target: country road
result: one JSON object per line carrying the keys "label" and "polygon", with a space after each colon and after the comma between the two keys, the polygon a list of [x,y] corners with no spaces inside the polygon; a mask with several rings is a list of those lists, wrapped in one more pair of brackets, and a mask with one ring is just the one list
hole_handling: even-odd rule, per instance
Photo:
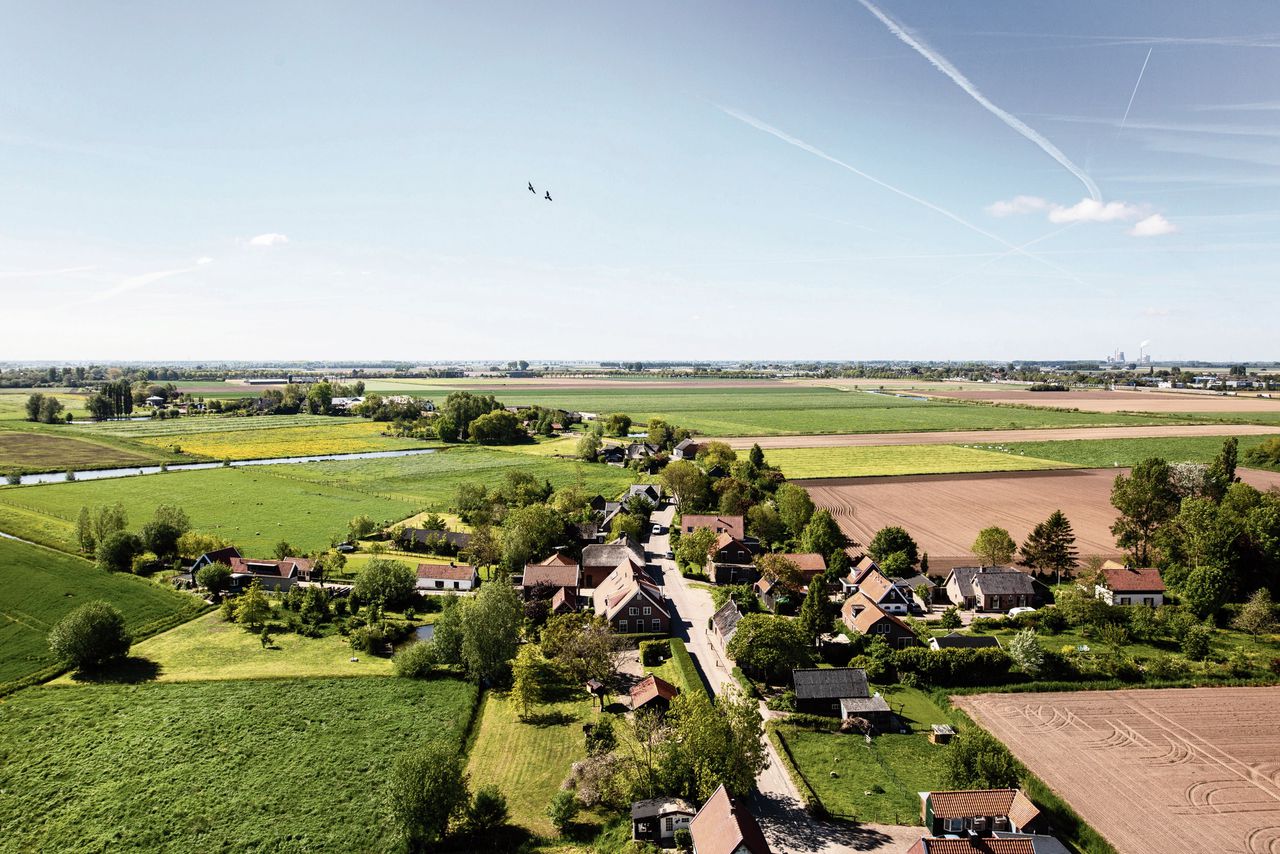
{"label": "country road", "polygon": [[[916,827],[840,824],[815,820],[804,811],[800,794],[768,738],[764,741],[769,761],[756,780],[757,792],[754,799],[755,814],[775,854],[841,854],[882,849],[897,852],[905,849],[921,837],[921,829]],[[652,555],[651,563],[659,568],[665,594],[672,607],[672,633],[683,640],[708,689],[715,697],[738,686],[732,676],[733,663],[715,640],[708,627],[714,608],[707,586],[687,581],[678,571],[674,562],[664,557],[669,548],[669,531],[675,512],[675,507],[665,507],[651,514],[651,522],[662,527],[664,534],[651,534],[645,542],[645,550]],[[763,716],[770,714],[762,702],[759,707]]]}
{"label": "country road", "polygon": [[705,438],[697,441],[724,441],[733,449],[747,449],[758,443],[762,449],[848,447],[929,444],[998,444],[1016,442],[1061,441],[1088,439],[1117,439],[1275,435],[1280,434],[1280,426],[1249,424],[1204,424],[1200,425],[1166,425],[1056,428],[852,434],[819,434],[780,436]]}

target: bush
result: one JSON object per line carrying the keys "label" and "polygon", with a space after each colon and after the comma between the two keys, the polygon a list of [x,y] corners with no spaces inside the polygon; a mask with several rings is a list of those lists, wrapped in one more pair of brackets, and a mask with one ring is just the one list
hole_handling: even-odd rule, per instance
{"label": "bush", "polygon": [[69,612],[53,627],[48,636],[49,647],[57,657],[79,671],[93,671],[127,654],[133,640],[126,629],[123,615],[109,602],[97,601],[85,604]]}
{"label": "bush", "polygon": [[352,630],[349,636],[349,643],[353,651],[365,652],[378,651],[386,642],[386,637],[383,631],[378,627],[364,626]]}
{"label": "bush", "polygon": [[674,835],[674,841],[676,848],[682,852],[688,852],[692,851],[692,837],[690,831],[686,828],[680,828],[675,830]]}
{"label": "bush", "polygon": [[578,804],[572,792],[560,789],[553,797],[548,808],[548,816],[557,832],[563,835],[572,824],[578,813]]}
{"label": "bush", "polygon": [[1145,667],[1146,675],[1155,680],[1173,681],[1185,678],[1188,672],[1188,667],[1184,662],[1168,654],[1160,654],[1147,661]]}
{"label": "bush", "polygon": [[770,710],[791,712],[795,711],[796,696],[793,690],[786,690],[780,694],[769,699],[766,704]]}
{"label": "bush", "polygon": [[1184,634],[1181,643],[1182,652],[1191,660],[1202,661],[1208,657],[1211,646],[1212,629],[1205,625],[1197,623],[1189,627]]}
{"label": "bush", "polygon": [[409,644],[394,655],[394,665],[397,675],[406,678],[415,678],[420,679],[429,677],[438,663],[438,657],[433,641],[420,641]]}
{"label": "bush", "polygon": [[475,836],[484,837],[506,824],[509,817],[509,810],[506,798],[495,785],[486,785],[477,790],[467,810],[467,825],[469,832]]}
{"label": "bush", "polygon": [[948,648],[936,651],[924,648],[916,647],[893,652],[893,665],[900,677],[906,673],[915,673],[924,684],[939,687],[955,687],[997,685],[1007,682],[1012,660],[1004,650],[989,648]]}
{"label": "bush", "polygon": [[640,648],[642,664],[646,666],[657,666],[663,663],[666,659],[671,657],[671,649],[669,640],[652,640],[640,642]]}
{"label": "bush", "polygon": [[940,621],[940,626],[945,629],[952,630],[960,628],[962,624],[958,606],[952,605],[943,611]]}
{"label": "bush", "polygon": [[1055,634],[1066,628],[1066,617],[1055,607],[1048,607],[1038,611],[1039,619],[1039,627],[1047,633]]}

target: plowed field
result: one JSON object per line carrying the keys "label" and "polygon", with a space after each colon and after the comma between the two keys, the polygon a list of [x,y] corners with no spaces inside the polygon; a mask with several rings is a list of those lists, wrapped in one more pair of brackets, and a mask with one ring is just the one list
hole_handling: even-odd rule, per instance
{"label": "plowed field", "polygon": [[1104,413],[1126,412],[1247,414],[1258,413],[1280,414],[1280,399],[1259,398],[1243,391],[1240,396],[1175,392],[1093,391],[1031,392],[1024,389],[996,389],[927,391],[928,396],[943,399],[977,401],[1079,409],[1085,411]]}
{"label": "plowed field", "polygon": [[1123,854],[1200,854],[1274,854],[1280,850],[1280,687],[1138,690],[957,697],[954,702],[1010,748],[1017,758],[1058,793],[1097,831]]}

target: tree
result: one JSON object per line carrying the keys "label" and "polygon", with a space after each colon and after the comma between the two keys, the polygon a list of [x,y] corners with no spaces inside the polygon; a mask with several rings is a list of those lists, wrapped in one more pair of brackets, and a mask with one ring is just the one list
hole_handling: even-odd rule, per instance
{"label": "tree", "polygon": [[470,425],[470,438],[478,444],[487,445],[507,445],[519,443],[528,439],[528,435],[516,414],[505,410],[496,410],[477,417]]}
{"label": "tree", "polygon": [[549,554],[564,536],[567,521],[552,508],[544,504],[539,503],[512,509],[503,523],[503,534],[502,538],[503,556],[502,563],[509,572],[518,572],[529,562]]}
{"label": "tree", "polygon": [[1009,642],[1008,653],[1013,662],[1029,676],[1033,678],[1037,677],[1043,669],[1045,656],[1034,629],[1028,628],[1017,633]]}
{"label": "tree", "polygon": [[264,627],[272,612],[270,603],[262,589],[260,581],[255,579],[246,591],[235,603],[235,618],[237,623],[247,627],[251,630],[257,631]]}
{"label": "tree", "polygon": [[283,560],[293,555],[294,551],[293,547],[286,540],[281,540],[274,546],[274,555],[276,560]]}
{"label": "tree", "polygon": [[940,620],[940,626],[945,629],[952,630],[962,627],[962,620],[957,606],[953,605],[943,611]]}
{"label": "tree", "polygon": [[565,790],[558,790],[553,797],[549,805],[547,814],[555,830],[562,835],[570,828],[577,815],[579,807],[573,793]]}
{"label": "tree", "polygon": [[510,699],[521,719],[526,720],[530,717],[532,710],[542,699],[544,691],[545,660],[537,644],[528,643],[520,646],[512,669],[513,677]]}
{"label": "tree", "polygon": [[707,441],[699,444],[696,459],[704,469],[710,469],[719,466],[727,470],[737,459],[736,453],[727,443],[720,441]]}
{"label": "tree", "polygon": [[125,531],[114,531],[98,542],[95,549],[95,554],[99,568],[109,572],[127,572],[131,570],[133,559],[144,550],[141,540],[135,535]]}
{"label": "tree", "polygon": [[1041,572],[1053,572],[1059,574],[1074,568],[1077,561],[1077,553],[1074,546],[1075,538],[1070,522],[1061,510],[1055,510],[1044,522],[1037,524],[1021,547],[1021,562],[1025,565]]}
{"label": "tree", "polygon": [[798,565],[783,554],[773,553],[767,553],[756,558],[756,565],[763,577],[788,590],[796,591],[805,586],[805,578]]}
{"label": "tree", "polygon": [[644,521],[641,517],[628,513],[618,513],[611,522],[609,532],[611,538],[628,537],[636,541],[641,541],[644,528]]}
{"label": "tree", "polygon": [[906,552],[899,551],[890,553],[881,560],[877,564],[882,573],[891,578],[899,578],[906,577],[911,573],[913,568]]}
{"label": "tree", "polygon": [[827,509],[819,509],[812,515],[801,536],[801,547],[803,551],[817,553],[826,556],[843,549],[849,542]]}
{"label": "tree", "polygon": [[394,608],[407,602],[416,589],[417,577],[414,569],[401,562],[382,558],[372,558],[357,576],[352,592],[363,602],[376,605],[380,610],[390,607]]}
{"label": "tree", "polygon": [[1013,788],[1019,784],[1016,763],[1005,746],[983,730],[971,727],[955,737],[943,752],[943,785],[950,790]]}
{"label": "tree", "polygon": [[118,532],[123,532],[127,527],[127,514],[122,504],[118,503],[110,506],[98,506],[93,512],[91,518],[92,542],[99,544],[104,542],[109,535]]}
{"label": "tree", "polygon": [[833,616],[830,600],[822,583],[816,580],[809,587],[801,606],[797,619],[798,624],[811,645],[816,645],[820,636],[831,631]]}
{"label": "tree", "polygon": [[220,536],[192,531],[187,531],[178,538],[177,545],[177,552],[180,557],[191,559],[197,558],[207,553],[212,552],[231,546],[231,541]]}
{"label": "tree", "polygon": [[609,435],[615,437],[627,437],[630,432],[632,424],[632,420],[629,415],[622,413],[611,413],[604,418],[604,431]]}
{"label": "tree", "polygon": [[1008,531],[996,526],[991,526],[980,531],[971,548],[983,566],[993,566],[1006,564],[1011,562],[1017,547]]}
{"label": "tree", "polygon": [[799,538],[813,515],[815,508],[811,498],[806,490],[793,484],[783,483],[777,490],[775,497],[779,513],[783,522],[794,537]]}
{"label": "tree", "polygon": [[679,745],[679,759],[687,768],[686,774],[692,784],[687,794],[699,801],[706,800],[721,784],[731,791],[745,792],[750,790],[758,774],[769,762],[763,739],[763,724],[757,702],[733,690],[722,694],[713,702],[701,691],[681,693],[674,701],[668,719],[674,731],[673,742]]}
{"label": "tree", "polygon": [[39,420],[44,397],[43,393],[35,392],[30,394],[25,403],[26,420],[34,422]]}
{"label": "tree", "polygon": [[1233,623],[1234,627],[1249,634],[1256,640],[1260,634],[1272,632],[1275,628],[1276,622],[1273,601],[1269,590],[1265,587],[1257,589],[1241,608]]}
{"label": "tree", "polygon": [[308,586],[303,596],[299,612],[301,619],[305,622],[313,625],[321,623],[329,619],[330,611],[328,596],[322,587],[316,586]]}
{"label": "tree", "polygon": [[716,541],[718,535],[710,528],[700,527],[689,533],[682,535],[675,551],[675,558],[682,565],[694,567],[700,570],[705,565],[709,558],[709,551]]}
{"label": "tree", "polygon": [[754,468],[759,469],[765,468],[766,462],[763,450],[758,443],[754,443],[749,452],[748,460]]}
{"label": "tree", "polygon": [[614,656],[617,646],[617,640],[605,619],[582,612],[572,612],[549,617],[541,632],[541,648],[544,655],[553,660],[568,673],[574,681],[581,682],[592,678],[605,682],[614,675]]}
{"label": "tree", "polygon": [[372,518],[367,515],[362,515],[353,518],[349,524],[348,539],[353,542],[359,539],[366,537],[372,533],[377,529],[377,525]]}
{"label": "tree", "polygon": [[195,580],[197,585],[204,588],[212,595],[216,597],[226,590],[229,585],[231,577],[230,567],[226,564],[218,562],[212,562],[203,566],[196,572]]}
{"label": "tree", "polygon": [[322,381],[311,386],[307,393],[306,397],[308,412],[312,414],[328,414],[332,405],[333,392],[331,384],[326,381]]}
{"label": "tree", "polygon": [[479,567],[490,567],[495,566],[502,560],[502,544],[493,527],[486,524],[480,524],[473,527],[471,538],[467,546],[461,550],[460,555],[474,566]]}
{"label": "tree", "polygon": [[462,641],[461,656],[468,673],[479,682],[491,684],[504,681],[509,672],[509,662],[516,656],[523,611],[518,595],[510,584],[492,583],[483,586],[462,613]]}
{"label": "tree", "polygon": [[1230,582],[1225,571],[1218,566],[1204,565],[1192,570],[1188,575],[1181,591],[1182,601],[1200,620],[1210,617],[1226,602],[1230,591]]}
{"label": "tree", "polygon": [[1179,509],[1179,498],[1171,484],[1168,462],[1158,458],[1149,458],[1135,465],[1129,476],[1118,475],[1113,485],[1111,502],[1120,515],[1110,529],[1117,539],[1117,545],[1128,551],[1133,562],[1140,566],[1150,566],[1152,546],[1158,532],[1173,519]]}
{"label": "tree", "polygon": [[464,632],[463,623],[465,610],[470,606],[470,601],[451,595],[447,595],[441,598],[441,612],[435,621],[432,641],[436,649],[440,662],[444,664],[455,665],[462,663],[462,649]]}
{"label": "tree", "polygon": [[506,824],[509,818],[509,809],[507,800],[496,785],[489,784],[478,788],[467,810],[467,828],[473,836],[484,839]]}
{"label": "tree", "polygon": [[58,659],[79,671],[93,671],[127,655],[133,639],[126,629],[124,617],[113,605],[104,601],[94,601],[78,607],[67,614],[54,625],[47,638],[50,649]]}
{"label": "tree", "polygon": [[1210,464],[1206,476],[1205,490],[1208,498],[1220,502],[1225,496],[1228,489],[1235,480],[1239,454],[1238,449],[1238,438],[1229,436],[1225,441],[1219,453]]}
{"label": "tree", "polygon": [[745,519],[747,531],[754,536],[767,548],[783,543],[787,537],[787,529],[776,507],[771,502],[762,502],[752,506],[747,510]]}
{"label": "tree", "polygon": [[171,505],[161,505],[156,508],[152,521],[143,526],[141,538],[146,548],[164,560],[177,556],[179,538],[190,529],[190,523],[186,513],[179,507]]}
{"label": "tree", "polygon": [[1208,626],[1202,623],[1196,623],[1187,628],[1181,642],[1181,649],[1184,655],[1191,660],[1202,661],[1207,658],[1211,650],[1211,642],[1213,630]]}
{"label": "tree", "polygon": [[30,397],[27,402],[28,420],[37,421],[47,424],[53,424],[61,421],[64,408],[63,403],[54,395],[43,396],[35,393],[31,398],[39,398],[37,409],[34,417],[31,416],[31,401]]}
{"label": "tree", "polygon": [[790,676],[792,669],[811,664],[808,640],[797,623],[787,618],[768,614],[748,614],[739,621],[737,629],[727,648],[727,653],[746,671],[775,684],[783,684]]}
{"label": "tree", "polygon": [[451,822],[462,815],[469,801],[469,787],[461,756],[445,741],[432,741],[415,751],[399,758],[389,770],[386,792],[392,822],[410,851],[423,851],[446,835]]}
{"label": "tree", "polygon": [[77,542],[80,552],[87,555],[93,555],[95,542],[90,512],[88,506],[82,506],[77,519],[76,534]]}
{"label": "tree", "polygon": [[685,460],[678,460],[670,463],[660,472],[659,479],[663,485],[676,499],[679,510],[683,513],[692,512],[704,506],[708,498],[709,488],[706,476],[695,464]]}
{"label": "tree", "polygon": [[595,462],[600,452],[601,446],[601,441],[599,437],[593,433],[585,433],[578,441],[576,447],[577,456],[582,460],[588,462]]}
{"label": "tree", "polygon": [[665,450],[670,450],[675,442],[675,430],[663,419],[656,416],[650,419],[647,426],[647,441]]}
{"label": "tree", "polygon": [[895,553],[902,553],[906,556],[909,566],[914,567],[918,559],[918,545],[903,527],[895,526],[887,526],[876,532],[867,547],[867,553],[878,563]]}

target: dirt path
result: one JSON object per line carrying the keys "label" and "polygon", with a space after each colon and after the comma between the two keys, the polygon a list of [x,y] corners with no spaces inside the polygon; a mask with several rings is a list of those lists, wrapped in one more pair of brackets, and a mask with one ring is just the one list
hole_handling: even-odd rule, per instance
{"label": "dirt path", "polygon": [[721,439],[735,449],[748,449],[755,443],[763,449],[940,444],[1000,443],[1094,439],[1113,439],[1265,435],[1280,434],[1280,426],[1244,424],[1208,424],[1204,425],[1162,425],[966,431],[951,431],[751,437],[733,437]]}

